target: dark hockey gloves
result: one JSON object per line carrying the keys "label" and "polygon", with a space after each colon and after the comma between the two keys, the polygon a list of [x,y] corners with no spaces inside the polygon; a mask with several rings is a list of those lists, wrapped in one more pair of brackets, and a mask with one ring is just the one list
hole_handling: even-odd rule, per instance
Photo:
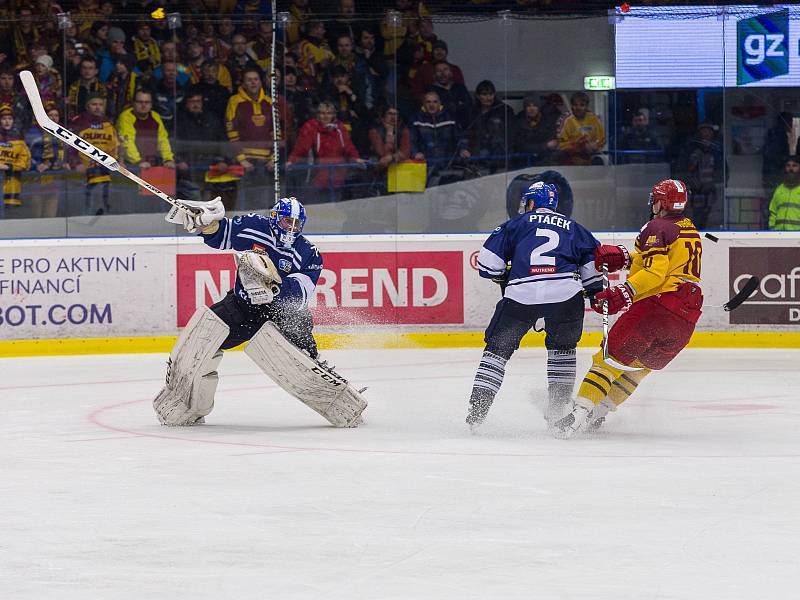
{"label": "dark hockey gloves", "polygon": [[592,307],[595,311],[601,314],[603,313],[602,306],[602,300],[608,301],[608,314],[615,314],[621,310],[630,306],[633,302],[633,298],[634,292],[627,282],[610,288],[596,294],[594,299],[595,301]]}
{"label": "dark hockey gloves", "polygon": [[599,245],[595,251],[595,267],[600,272],[604,263],[607,265],[609,272],[613,272],[630,267],[631,261],[630,254],[624,246],[610,245]]}

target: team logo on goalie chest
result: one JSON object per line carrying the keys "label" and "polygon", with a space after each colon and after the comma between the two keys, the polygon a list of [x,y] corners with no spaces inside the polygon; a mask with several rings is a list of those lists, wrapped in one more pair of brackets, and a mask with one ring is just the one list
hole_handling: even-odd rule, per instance
{"label": "team logo on goalie chest", "polygon": [[281,258],[283,259],[279,259],[278,263],[278,267],[282,270],[287,272],[291,272],[292,264],[290,260]]}

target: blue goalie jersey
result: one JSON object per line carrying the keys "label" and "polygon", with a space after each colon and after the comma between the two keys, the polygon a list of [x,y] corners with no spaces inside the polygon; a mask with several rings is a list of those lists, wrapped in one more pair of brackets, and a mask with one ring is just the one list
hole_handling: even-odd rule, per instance
{"label": "blue goalie jersey", "polygon": [[[232,249],[237,251],[254,250],[266,253],[273,262],[282,278],[280,290],[274,301],[297,308],[305,307],[312,296],[322,270],[323,260],[317,248],[302,235],[297,236],[291,248],[286,248],[278,241],[269,224],[267,217],[252,213],[245,216],[222,219],[219,223],[219,229],[211,235],[202,234],[205,244],[217,249],[224,250]],[[234,291],[237,296],[249,302],[249,298],[237,275]]]}
{"label": "blue goalie jersey", "polygon": [[495,279],[504,275],[508,261],[512,264],[503,296],[525,305],[553,303],[567,300],[585,288],[592,294],[601,289],[601,277],[594,265],[594,253],[599,242],[586,228],[560,214],[543,207],[514,218],[496,228],[484,244],[478,256],[479,273],[482,277]]}

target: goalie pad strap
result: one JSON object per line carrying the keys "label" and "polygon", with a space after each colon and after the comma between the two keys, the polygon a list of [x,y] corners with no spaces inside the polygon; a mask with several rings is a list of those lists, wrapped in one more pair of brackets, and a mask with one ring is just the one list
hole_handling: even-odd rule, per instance
{"label": "goalie pad strap", "polygon": [[263,325],[245,348],[245,352],[275,383],[337,427],[355,427],[361,423],[360,416],[368,404],[346,380],[336,373],[323,367],[288,341],[272,322],[268,322]]}

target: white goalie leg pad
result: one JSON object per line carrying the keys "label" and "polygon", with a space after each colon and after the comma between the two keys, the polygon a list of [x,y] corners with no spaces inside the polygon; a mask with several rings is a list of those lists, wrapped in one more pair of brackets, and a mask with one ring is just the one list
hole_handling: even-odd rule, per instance
{"label": "white goalie leg pad", "polygon": [[363,398],[346,380],[332,370],[326,368],[289,342],[272,322],[267,322],[256,334],[245,348],[245,353],[279,386],[329,421],[335,427],[356,427],[362,423],[361,415],[367,406],[367,402]]}
{"label": "white goalie leg pad", "polygon": [[229,333],[229,327],[208,306],[197,310],[185,328],[172,350],[169,360],[166,384],[152,403],[161,424],[172,426],[192,425],[202,421],[204,416],[210,413],[214,404],[214,397],[218,381],[217,369],[222,358],[222,352],[218,349]]}

